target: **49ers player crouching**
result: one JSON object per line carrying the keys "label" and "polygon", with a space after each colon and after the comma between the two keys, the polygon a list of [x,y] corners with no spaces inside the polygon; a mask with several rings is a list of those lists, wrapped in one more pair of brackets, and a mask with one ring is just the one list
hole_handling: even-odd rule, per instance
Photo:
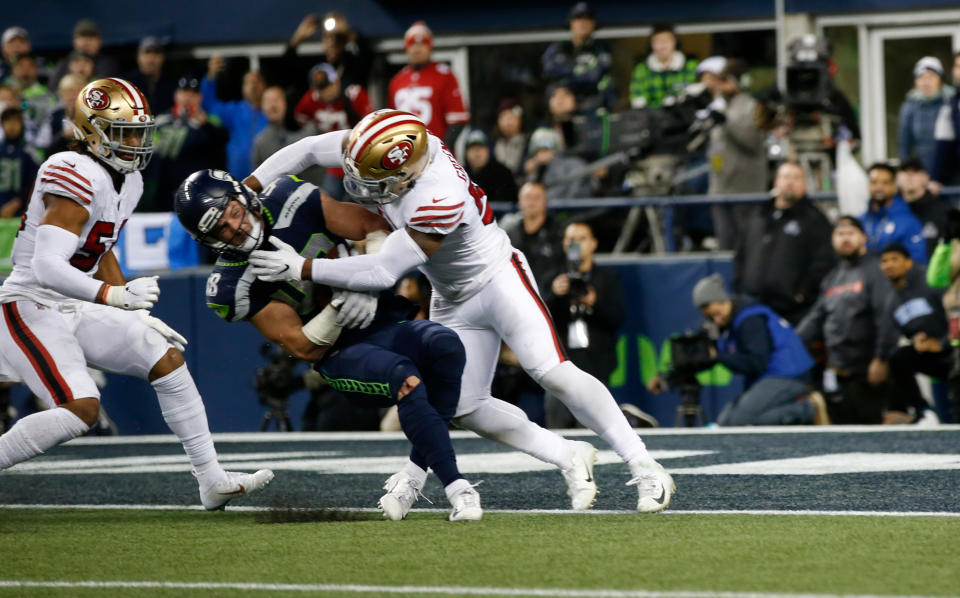
{"label": "49ers player crouching", "polygon": [[141,173],[153,152],[154,119],[141,92],[125,79],[107,78],[90,82],[77,96],[74,120],[76,151],[58,152],[42,164],[12,252],[13,270],[0,289],[0,368],[6,377],[20,379],[51,408],[22,418],[0,440],[0,471],[86,432],[98,419],[100,394],[85,366],[147,379],[155,389],[165,421],[182,442],[199,483],[202,506],[218,510],[233,498],[261,489],[274,477],[269,469],[247,474],[224,471],[219,463],[207,423],[204,406],[181,352],[187,340],[148,312],[160,295],[156,277],[139,278],[126,283],[111,248],[144,191]]}
{"label": "49ers player crouching", "polygon": [[[463,427],[554,464],[563,471],[574,509],[590,508],[597,490],[592,473],[597,451],[588,443],[569,441],[530,422],[522,410],[489,395],[501,339],[514,351],[523,367],[542,387],[562,400],[576,418],[603,438],[631,468],[630,484],[638,485],[638,512],[656,512],[668,507],[675,486],[670,475],[652,459],[640,437],[632,430],[606,386],[568,360],[523,254],[511,246],[508,235],[497,225],[483,189],[474,184],[438,138],[428,133],[423,123],[410,113],[385,109],[366,116],[354,129],[309,137],[278,151],[244,181],[256,190],[286,173],[298,173],[311,165],[345,168],[344,186],[355,200],[377,209],[394,229],[377,254],[330,260],[307,260],[283,242],[272,241],[278,251],[252,251],[249,262],[259,277],[268,280],[307,280],[360,291],[390,288],[402,274],[419,267],[434,286],[429,317],[458,333],[467,352],[456,422]],[[422,485],[427,473],[409,462],[404,470],[389,479],[386,490],[411,493]]]}

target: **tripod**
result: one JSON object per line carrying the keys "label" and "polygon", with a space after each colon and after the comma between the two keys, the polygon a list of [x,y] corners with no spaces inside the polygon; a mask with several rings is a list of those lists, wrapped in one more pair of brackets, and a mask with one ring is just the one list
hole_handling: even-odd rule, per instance
{"label": "tripod", "polygon": [[267,405],[268,409],[264,413],[260,429],[261,432],[267,431],[270,426],[271,421],[275,422],[279,432],[287,432],[292,431],[291,421],[287,409],[289,402],[289,397],[277,397],[261,395],[260,400],[261,404]]}
{"label": "tripod", "polygon": [[680,427],[682,422],[684,427],[696,427],[704,423],[703,413],[700,403],[700,392],[701,388],[699,384],[693,384],[685,383],[680,386],[679,390],[681,397],[681,404],[677,407],[676,426]]}

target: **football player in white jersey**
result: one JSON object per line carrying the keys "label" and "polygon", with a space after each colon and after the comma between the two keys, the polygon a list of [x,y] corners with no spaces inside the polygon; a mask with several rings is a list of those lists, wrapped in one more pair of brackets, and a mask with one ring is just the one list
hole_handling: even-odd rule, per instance
{"label": "football player in white jersey", "polygon": [[[530,422],[522,410],[489,395],[501,339],[515,352],[523,368],[545,389],[562,400],[578,420],[598,434],[628,463],[639,492],[637,510],[646,513],[665,509],[675,488],[671,476],[650,456],[642,440],[632,430],[606,386],[568,360],[523,254],[512,247],[507,234],[497,226],[483,190],[473,183],[443,144],[411,113],[383,109],[366,116],[354,129],[309,137],[278,151],[244,181],[256,191],[285,173],[298,173],[311,165],[345,168],[344,186],[354,199],[377,209],[394,229],[377,254],[334,260],[306,260],[282,242],[272,241],[277,251],[253,251],[249,260],[264,280],[306,280],[363,291],[390,288],[403,273],[419,267],[433,284],[430,318],[459,333],[467,355],[456,422],[463,427],[557,465],[563,472],[574,510],[592,507],[597,489],[592,474],[597,451],[589,443],[569,441]],[[427,473],[411,464],[387,481],[388,490],[413,493],[423,484]]]}
{"label": "football player in white jersey", "polygon": [[187,340],[148,312],[160,295],[155,275],[126,282],[111,248],[144,191],[140,172],[151,158],[155,123],[144,96],[134,85],[122,79],[106,78],[91,82],[77,95],[74,122],[76,141],[74,150],[54,154],[41,165],[28,207],[22,221],[12,252],[13,271],[0,288],[0,353],[5,377],[21,380],[51,408],[22,418],[0,438],[0,471],[85,433],[98,419],[100,394],[86,366],[147,379],[156,391],[163,418],[182,443],[200,487],[201,503],[208,509],[222,509],[229,500],[259,490],[274,477],[268,469],[249,474],[224,471],[217,458],[201,397],[181,355]]}

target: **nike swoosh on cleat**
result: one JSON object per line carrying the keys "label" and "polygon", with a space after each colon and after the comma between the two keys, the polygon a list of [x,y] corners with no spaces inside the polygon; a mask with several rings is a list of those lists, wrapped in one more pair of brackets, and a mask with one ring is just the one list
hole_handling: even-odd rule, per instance
{"label": "nike swoosh on cleat", "polygon": [[228,492],[224,492],[218,493],[222,496],[226,496],[243,494],[245,493],[245,489],[243,485],[240,485],[239,490]]}
{"label": "nike swoosh on cleat", "polygon": [[666,495],[665,491],[665,487],[662,487],[661,495],[656,499],[654,500],[659,504],[663,504],[665,500],[665,495]]}
{"label": "nike swoosh on cleat", "polygon": [[586,482],[591,483],[593,482],[593,477],[588,475],[586,479]]}

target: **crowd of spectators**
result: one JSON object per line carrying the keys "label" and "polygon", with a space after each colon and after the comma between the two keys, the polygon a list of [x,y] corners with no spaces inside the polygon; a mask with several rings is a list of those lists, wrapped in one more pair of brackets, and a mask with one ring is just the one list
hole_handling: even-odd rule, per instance
{"label": "crowd of spectators", "polygon": [[[914,83],[899,112],[898,162],[870,165],[868,210],[832,223],[808,197],[809,171],[785,155],[773,169],[768,148],[773,134],[751,89],[748,64],[732,56],[690,56],[680,49],[676,31],[668,24],[653,25],[648,55],[636,58],[627,87],[617,90],[612,73],[613,55],[610,45],[595,36],[598,18],[588,4],[580,1],[568,11],[569,39],[550,44],[541,57],[541,102],[509,94],[499,98],[494,123],[473,122],[461,86],[449,65],[433,59],[433,34],[425,22],[416,22],[404,33],[403,48],[408,62],[392,77],[374,81],[374,58],[368,41],[339,14],[307,15],[296,28],[280,57],[263,61],[262,69],[238,72],[239,61],[218,56],[173,68],[166,59],[170,40],[148,35],[137,46],[134,70],[121,73],[115,58],[103,51],[100,29],[87,18],[74,26],[71,51],[54,64],[33,55],[28,31],[16,25],[3,30],[0,66],[0,217],[17,217],[24,211],[38,163],[46,156],[65,149],[73,134],[69,123],[78,91],[93,78],[119,75],[135,83],[147,97],[158,122],[155,155],[146,172],[141,211],[170,211],[174,190],[188,173],[203,168],[223,168],[242,179],[273,152],[303,137],[350,127],[379,106],[414,112],[451,148],[492,201],[516,203],[520,210],[500,221],[517,247],[525,252],[575,361],[604,379],[623,302],[615,276],[593,265],[592,253],[612,246],[609,230],[619,230],[625,213],[594,210],[587,219],[568,222],[551,214],[547,203],[559,199],[642,194],[651,190],[615,162],[602,160],[621,131],[606,131],[601,143],[594,140],[611,115],[627,111],[644,114],[661,136],[667,134],[660,117],[693,97],[698,102],[691,127],[704,144],[683,144],[687,151],[670,163],[680,169],[699,167],[708,175],[665,185],[668,193],[684,190],[722,196],[771,190],[768,202],[747,204],[718,203],[711,208],[713,247],[734,251],[734,277],[729,301],[734,311],[757,302],[785,319],[808,344],[818,363],[811,371],[835,382],[825,388],[834,421],[883,421],[885,411],[904,412],[914,421],[924,418],[924,408],[908,372],[925,371],[943,375],[945,356],[944,322],[918,327],[900,317],[920,296],[931,305],[939,300],[923,284],[923,268],[943,237],[948,203],[938,195],[943,186],[960,183],[960,102],[939,59],[922,56],[913,69]],[[342,170],[332,169],[302,175],[336,198],[343,198]],[[302,43],[318,35],[323,43],[323,55],[300,55]],[[623,153],[632,162],[659,152],[657,145]],[[901,402],[877,398],[877,389],[892,383]],[[530,413],[537,420],[566,421],[562,413],[552,415]],[[960,53],[952,66],[953,79],[960,79]],[[912,344],[896,348],[898,332]],[[384,98],[372,97],[372,88],[387,90]]]}

